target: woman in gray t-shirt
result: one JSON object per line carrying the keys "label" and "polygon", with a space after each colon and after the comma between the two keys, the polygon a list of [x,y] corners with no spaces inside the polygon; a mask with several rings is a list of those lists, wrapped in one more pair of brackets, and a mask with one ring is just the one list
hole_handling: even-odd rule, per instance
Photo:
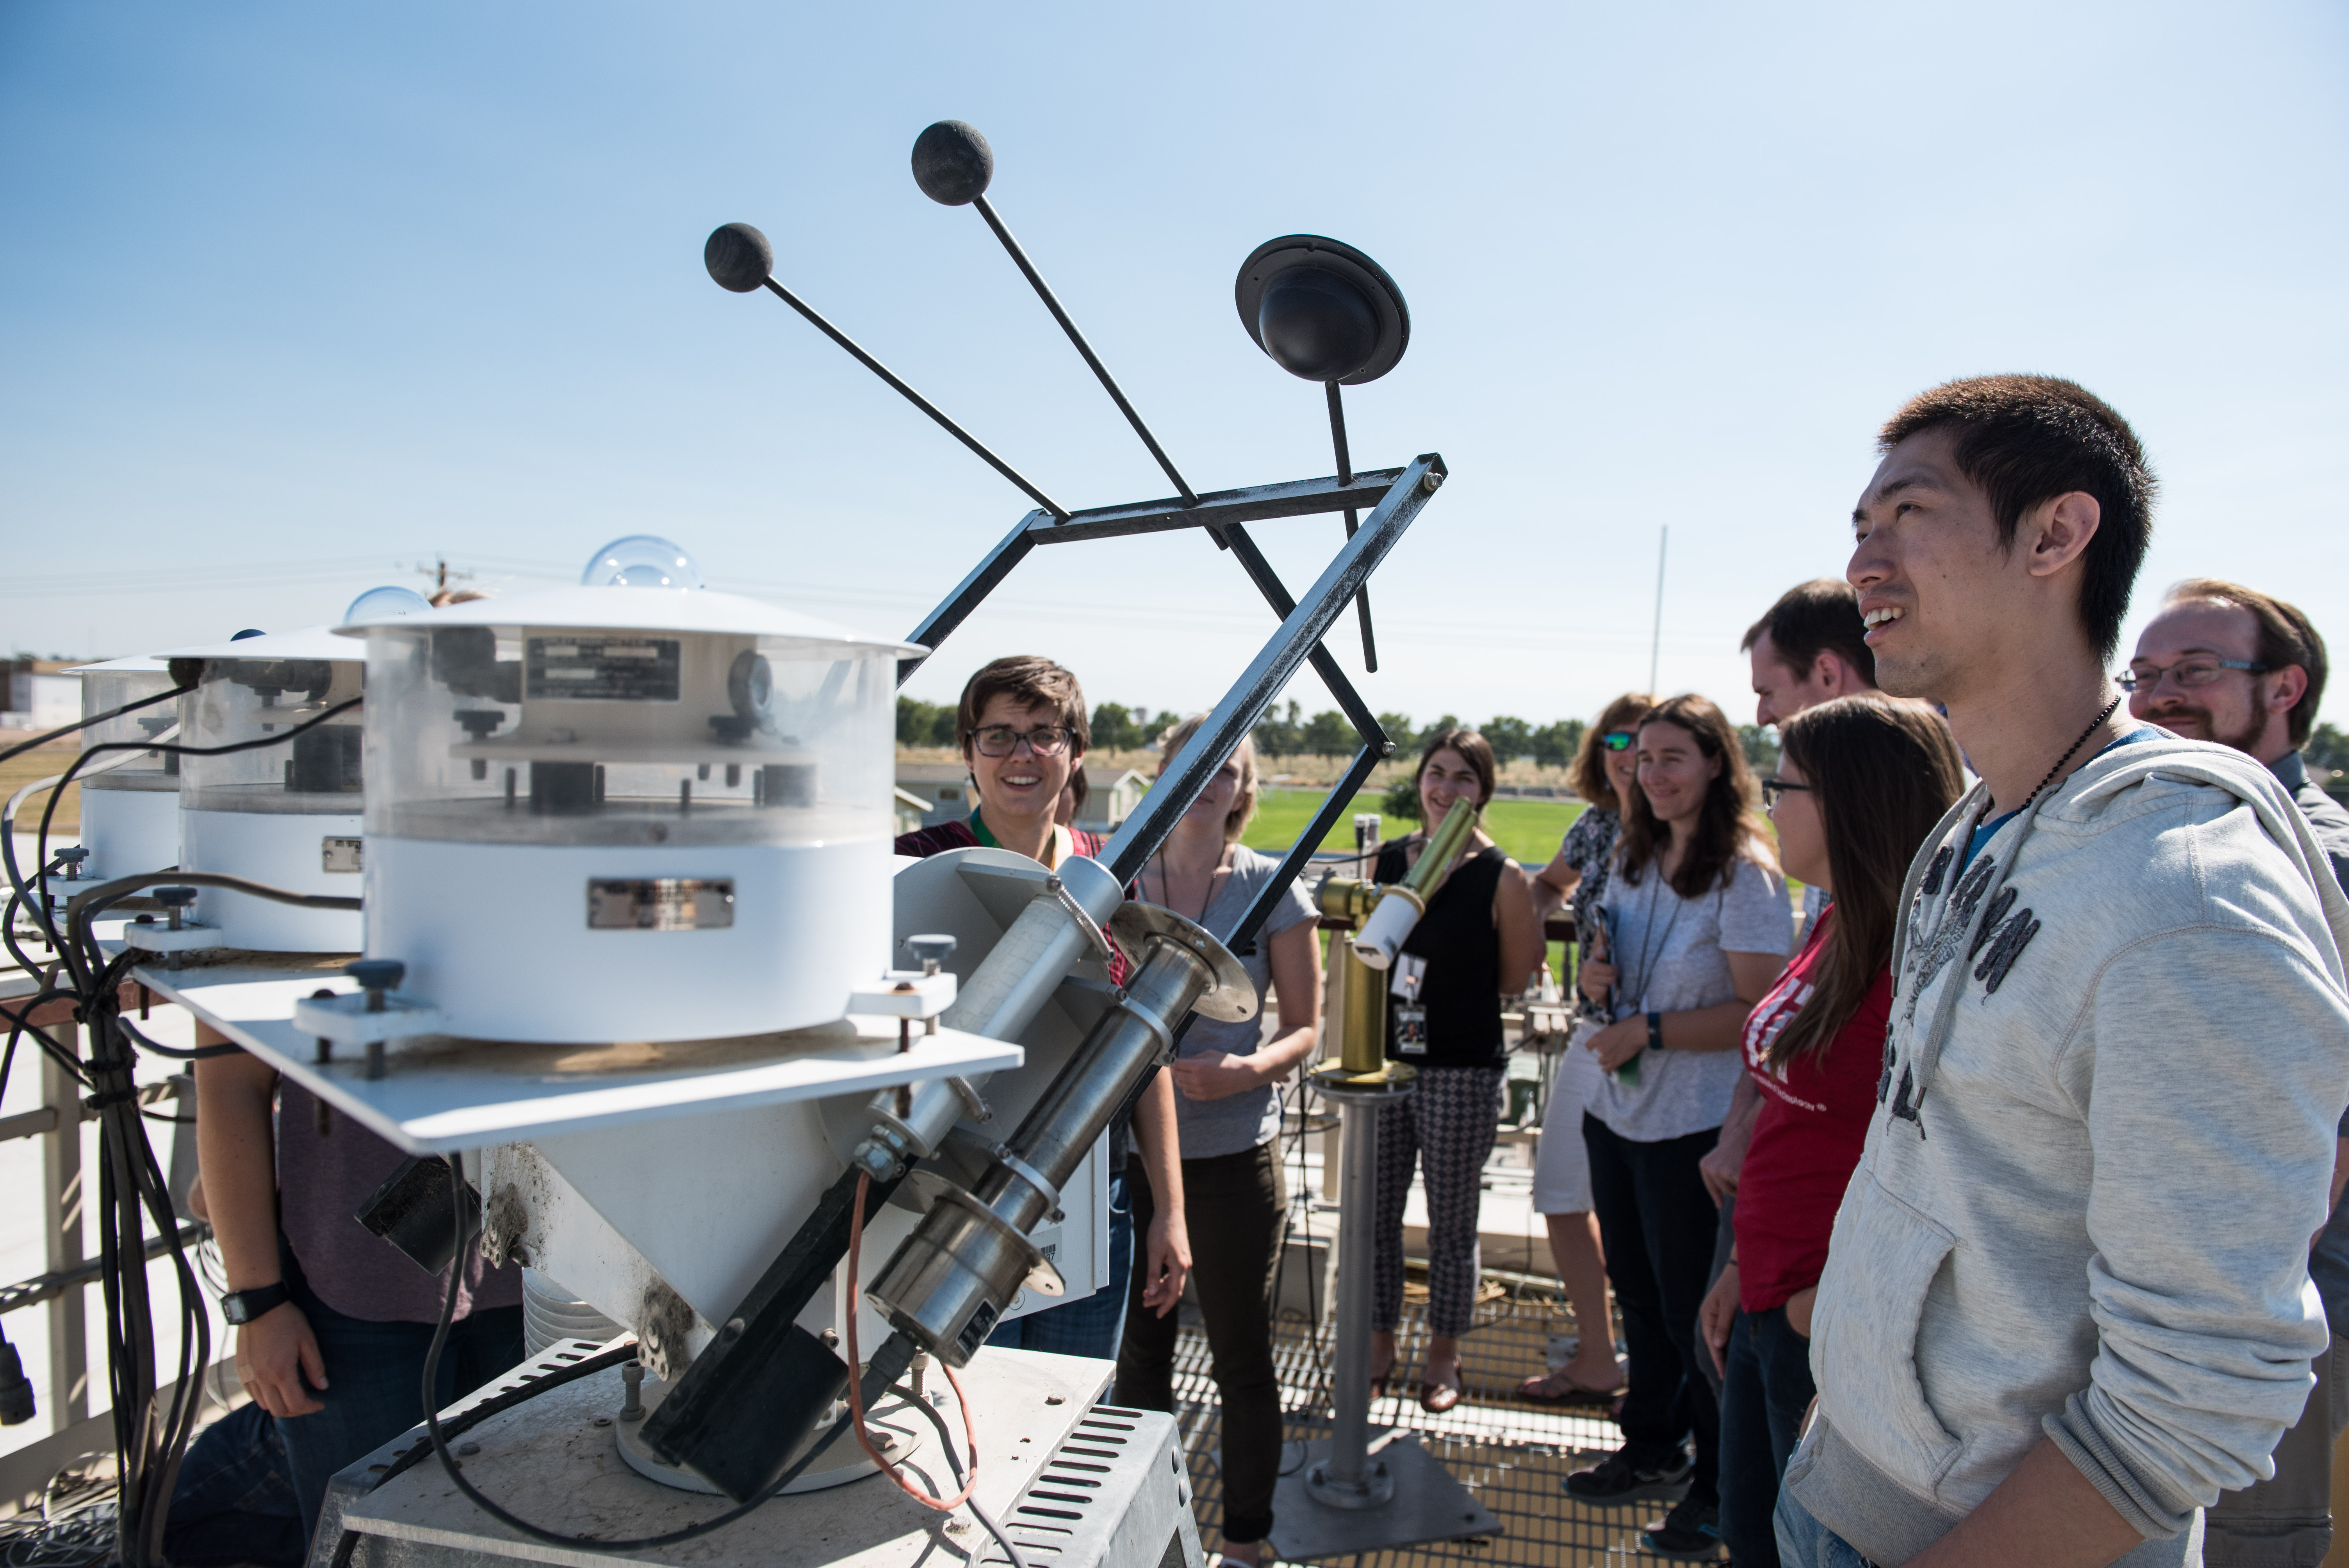
{"label": "woman in gray t-shirt", "polygon": [[[1318,921],[1304,891],[1291,882],[1241,959],[1262,998],[1276,993],[1278,1012],[1237,1024],[1194,1017],[1173,1067],[1185,1211],[1211,1219],[1193,1231],[1191,1279],[1200,1303],[1223,1409],[1224,1556],[1235,1564],[1257,1563],[1269,1532],[1282,1444],[1282,1418],[1271,1344],[1270,1295],[1284,1231],[1287,1199],[1278,1149],[1282,1087],[1312,1049],[1318,1034],[1320,979]],[[1220,934],[1232,930],[1279,871],[1279,862],[1237,843],[1256,805],[1257,789],[1253,748],[1245,740],[1177,826],[1139,879],[1139,894]],[[1123,1406],[1172,1411],[1176,1318],[1142,1312],[1135,1298],[1119,1354],[1114,1398]],[[1127,1179],[1136,1227],[1146,1226],[1156,1203],[1146,1171],[1130,1165]],[[1195,717],[1163,738],[1161,758],[1175,757],[1201,721]]]}
{"label": "woman in gray t-shirt", "polygon": [[[1718,1216],[1698,1165],[1715,1140],[1743,1066],[1735,1050],[1746,1016],[1782,972],[1794,931],[1784,883],[1754,810],[1756,789],[1734,730],[1718,707],[1700,696],[1681,696],[1652,708],[1638,728],[1638,788],[1627,801],[1603,912],[1604,950],[1583,964],[1579,988],[1612,1019],[1586,1042],[1607,1076],[1594,1092],[1583,1120],[1594,1200],[1629,1353],[1629,1382],[1618,1422],[1626,1440],[1618,1453],[1567,1479],[1568,1494],[1588,1503],[1624,1503],[1686,1480],[1687,1491],[1650,1540],[1671,1555],[1711,1540],[1718,1506],[1719,1406],[1700,1367],[1694,1322],[1707,1288]],[[1693,1470],[1680,1447],[1692,1426],[1696,1439]]]}

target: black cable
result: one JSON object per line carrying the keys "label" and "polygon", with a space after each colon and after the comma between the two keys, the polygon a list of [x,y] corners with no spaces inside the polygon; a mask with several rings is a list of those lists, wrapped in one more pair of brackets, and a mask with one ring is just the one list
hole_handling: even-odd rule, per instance
{"label": "black cable", "polygon": [[[21,754],[82,729],[186,694],[196,688],[191,685],[175,686],[166,691],[83,719],[0,752],[0,763]],[[4,863],[11,888],[22,897],[27,891],[16,860],[12,816],[7,825],[9,830],[0,833],[0,863]],[[59,783],[52,789],[52,805],[66,785],[66,777],[61,775]]]}
{"label": "black cable", "polygon": [[[114,1026],[125,1034],[137,1048],[171,1059],[194,1060],[241,1053],[243,1047],[230,1043],[188,1048],[167,1047],[150,1039],[126,1020],[117,1016]],[[0,1085],[5,1085],[5,1074],[0,1074]]]}
{"label": "black cable", "polygon": [[[466,1212],[462,1167],[450,1156],[452,1209],[457,1220],[458,1251],[450,1264],[450,1281],[424,1367],[422,1388],[425,1423],[433,1448],[450,1480],[470,1501],[492,1518],[534,1540],[574,1549],[588,1544],[608,1553],[654,1550],[695,1539],[738,1522],[769,1501],[800,1475],[851,1427],[849,1418],[839,1419],[813,1442],[806,1453],[746,1501],[712,1518],[657,1536],[617,1541],[553,1532],[515,1516],[485,1496],[465,1478],[451,1453],[437,1413],[438,1368],[453,1319],[454,1304],[461,1282],[464,1247],[471,1233],[472,1218]],[[898,1333],[874,1353],[867,1377],[879,1389],[888,1387],[910,1359],[910,1346],[892,1357],[892,1347],[900,1346],[905,1336]],[[347,1565],[348,1559],[338,1547],[337,1561]]]}
{"label": "black cable", "polygon": [[[942,1451],[959,1489],[966,1472],[954,1455],[952,1434],[947,1423],[929,1400],[905,1385],[895,1385],[889,1390],[914,1407],[929,1420],[938,1434]],[[1030,1568],[1025,1559],[1002,1528],[980,1505],[974,1495],[965,1501],[965,1505],[1005,1552],[1011,1568]]]}
{"label": "black cable", "polygon": [[[47,840],[54,814],[66,789],[86,762],[103,752],[128,750],[160,752],[177,756],[221,756],[269,748],[285,743],[364,703],[364,696],[349,698],[284,731],[245,740],[212,747],[195,747],[176,743],[107,742],[84,748],[60,777],[44,810],[36,846],[37,855],[46,860]],[[40,882],[39,919],[54,942],[56,934],[46,911],[47,886],[45,873]],[[193,875],[182,876],[176,872],[160,872],[150,881],[197,881]]]}

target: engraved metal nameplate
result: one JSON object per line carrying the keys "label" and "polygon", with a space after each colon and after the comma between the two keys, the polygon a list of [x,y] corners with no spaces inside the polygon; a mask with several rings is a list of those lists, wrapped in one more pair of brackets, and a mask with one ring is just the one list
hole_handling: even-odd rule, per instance
{"label": "engraved metal nameplate", "polygon": [[328,836],[322,839],[322,870],[328,873],[359,873],[362,870],[362,839],[358,837]]}
{"label": "engraved metal nameplate", "polygon": [[591,879],[587,885],[587,924],[592,930],[681,931],[730,928],[733,923],[734,885],[732,879],[662,878],[658,879]]}

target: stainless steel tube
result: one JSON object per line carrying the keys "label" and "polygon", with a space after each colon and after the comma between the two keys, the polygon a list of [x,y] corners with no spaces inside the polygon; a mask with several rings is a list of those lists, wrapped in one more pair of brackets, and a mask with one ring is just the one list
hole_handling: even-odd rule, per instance
{"label": "stainless steel tube", "polygon": [[1367,1460],[1369,1414],[1369,1377],[1375,1246],[1379,1106],[1350,1097],[1340,1107],[1342,1190],[1347,1196],[1340,1215],[1331,1447],[1329,1467],[1330,1480],[1340,1485],[1361,1485]]}

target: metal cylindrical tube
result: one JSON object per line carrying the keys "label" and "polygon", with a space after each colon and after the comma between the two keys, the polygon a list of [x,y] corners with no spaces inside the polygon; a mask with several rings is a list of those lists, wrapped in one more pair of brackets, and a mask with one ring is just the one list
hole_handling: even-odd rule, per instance
{"label": "metal cylindrical tube", "polygon": [[1384,1059],[1387,975],[1363,963],[1348,945],[1332,944],[1331,958],[1338,970],[1338,983],[1342,989],[1340,1063],[1344,1071],[1352,1075],[1377,1072]]}
{"label": "metal cylindrical tube", "polygon": [[[1030,903],[974,972],[958,985],[957,1000],[940,1017],[944,1026],[994,1039],[1013,1040],[1022,1034],[1072,968],[1087,955],[1092,938],[1054,897],[1041,895]],[[1062,863],[1058,872],[1064,888],[1097,923],[1106,924],[1123,900],[1123,889],[1097,861],[1077,856]]]}
{"label": "metal cylindrical tube", "polygon": [[967,1364],[1037,1261],[1026,1239],[1146,1072],[1173,1049],[1173,1027],[1216,979],[1209,957],[1174,940],[1153,936],[1121,1002],[1102,1017],[1027,1117],[1008,1146],[1019,1161],[1055,1190],[1040,1192],[1028,1176],[999,1161],[990,1165],[971,1198],[936,1202],[866,1293],[895,1326],[956,1367]]}

